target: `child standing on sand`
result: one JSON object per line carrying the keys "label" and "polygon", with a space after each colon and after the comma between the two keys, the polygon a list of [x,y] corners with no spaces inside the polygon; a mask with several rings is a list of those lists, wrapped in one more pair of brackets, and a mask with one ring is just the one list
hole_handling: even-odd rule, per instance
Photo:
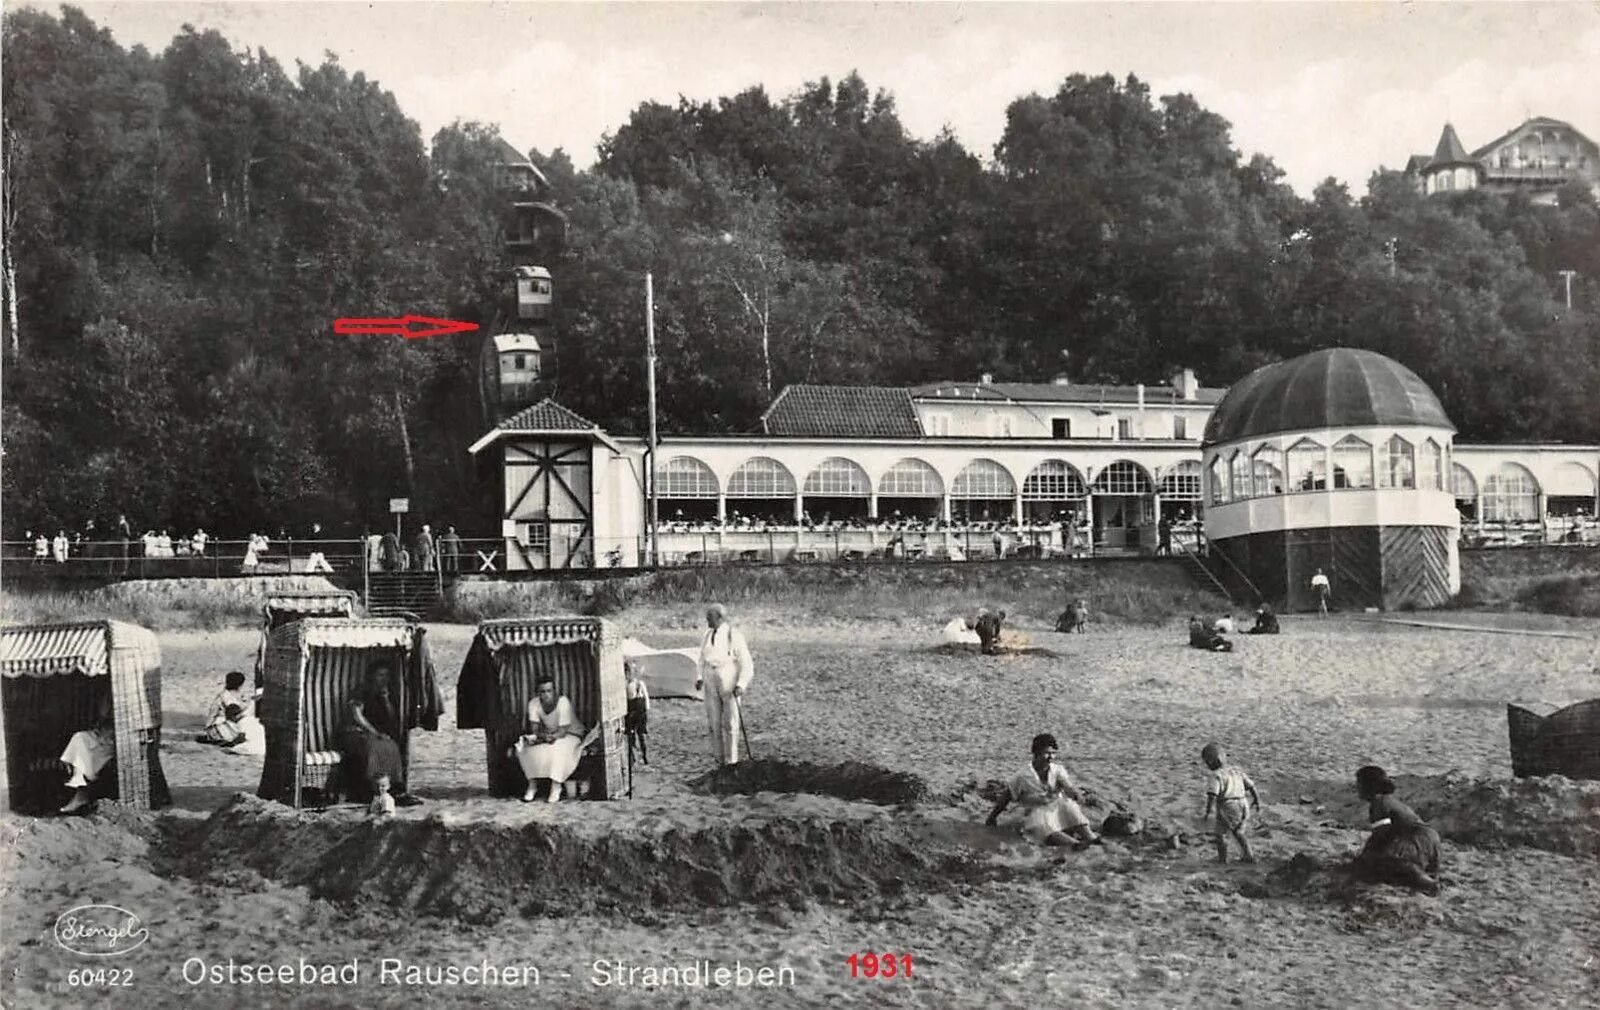
{"label": "child standing on sand", "polygon": [[389,775],[381,775],[374,781],[374,795],[369,807],[369,815],[380,818],[390,817],[394,815],[396,808],[396,802],[391,793],[391,781]]}
{"label": "child standing on sand", "polygon": [[1227,838],[1231,835],[1239,844],[1244,862],[1253,864],[1256,860],[1243,831],[1253,806],[1259,812],[1259,796],[1251,779],[1242,769],[1227,762],[1227,756],[1217,743],[1206,744],[1202,751],[1202,761],[1213,773],[1208,783],[1204,819],[1210,819],[1215,809],[1214,836],[1219,863],[1226,863],[1228,858]]}

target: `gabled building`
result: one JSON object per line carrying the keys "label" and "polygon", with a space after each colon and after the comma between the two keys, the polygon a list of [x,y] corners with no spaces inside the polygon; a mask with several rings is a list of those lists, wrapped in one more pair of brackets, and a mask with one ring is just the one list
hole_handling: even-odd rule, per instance
{"label": "gabled building", "polygon": [[1600,147],[1570,124],[1547,117],[1534,117],[1469,154],[1451,124],[1446,123],[1433,156],[1412,155],[1405,169],[1425,196],[1480,188],[1496,192],[1524,192],[1537,203],[1554,204],[1561,187],[1573,182],[1585,183],[1600,199]]}

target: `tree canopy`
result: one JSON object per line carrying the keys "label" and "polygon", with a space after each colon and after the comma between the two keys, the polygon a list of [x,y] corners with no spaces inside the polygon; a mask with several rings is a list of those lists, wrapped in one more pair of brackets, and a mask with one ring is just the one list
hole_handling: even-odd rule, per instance
{"label": "tree canopy", "polygon": [[[557,261],[560,401],[614,432],[644,430],[643,273],[655,275],[663,431],[747,431],[785,383],[910,384],[990,372],[1003,379],[1157,382],[1184,366],[1220,386],[1269,361],[1336,344],[1390,354],[1429,380],[1466,440],[1600,440],[1600,208],[1577,186],[1554,208],[1481,191],[1424,199],[1399,172],[1377,171],[1360,198],[1330,179],[1302,200],[1267,156],[1240,154],[1225,120],[1184,94],[1156,97],[1138,78],[1072,75],[1052,94],[1017,97],[988,164],[947,134],[919,140],[901,124],[893,97],[851,73],[775,99],[758,86],[709,102],[645,103],[600,143],[595,168],[580,172],[564,152],[531,151],[571,224]],[[289,71],[263,51],[238,51],[217,33],[186,28],[159,54],[124,48],[77,9],[55,16],[24,8],[4,15],[4,486],[7,534],[126,512],[138,526],[206,527],[229,535],[282,525],[378,523],[391,494],[469,530],[492,531],[492,487],[464,452],[483,427],[476,383],[477,338],[407,341],[334,336],[334,317],[418,314],[492,320],[502,218],[494,183],[495,127],[459,121],[428,140],[380,84],[329,59]],[[1568,309],[1559,271],[1579,274]]]}

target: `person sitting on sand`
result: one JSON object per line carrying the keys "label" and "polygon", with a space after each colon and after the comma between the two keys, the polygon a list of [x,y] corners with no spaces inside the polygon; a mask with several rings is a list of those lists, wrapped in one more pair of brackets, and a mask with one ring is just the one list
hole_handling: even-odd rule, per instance
{"label": "person sitting on sand", "polygon": [[1025,809],[1020,831],[1036,843],[1052,846],[1076,845],[1079,849],[1099,842],[1079,804],[1084,795],[1073,785],[1066,769],[1056,759],[1060,749],[1052,734],[1042,733],[1032,739],[1030,765],[1013,778],[1006,793],[993,808],[986,821],[990,827],[997,826],[999,816],[1013,801]]}
{"label": "person sitting on sand", "polygon": [[1189,622],[1189,643],[1191,647],[1208,651],[1223,652],[1231,652],[1234,646],[1222,634],[1205,624],[1198,615],[1191,615]]}
{"label": "person sitting on sand", "polygon": [[1232,634],[1236,633],[1236,626],[1234,618],[1231,614],[1225,614],[1215,620],[1212,624],[1212,629],[1219,634]]}
{"label": "person sitting on sand", "polygon": [[74,733],[59,759],[71,773],[66,783],[74,792],[68,803],[60,809],[62,814],[72,814],[91,805],[91,787],[101,772],[116,756],[112,701],[109,693],[103,693],[98,700],[95,726]]}
{"label": "person sitting on sand", "polygon": [[249,704],[243,695],[244,675],[237,671],[231,671],[225,677],[225,686],[213,703],[204,732],[196,737],[197,742],[222,746],[232,746],[245,742],[245,736],[242,726]]}
{"label": "person sitting on sand", "polygon": [[1375,882],[1396,884],[1434,895],[1439,893],[1438,875],[1440,854],[1440,836],[1408,806],[1394,797],[1395,787],[1384,769],[1378,766],[1368,765],[1356,770],[1356,787],[1358,794],[1369,803],[1369,819],[1375,827],[1353,865],[1358,873]]}
{"label": "person sitting on sand", "polygon": [[512,748],[528,782],[522,802],[534,802],[537,792],[536,783],[540,780],[549,780],[547,802],[554,803],[560,801],[563,785],[577,768],[580,759],[582,734],[569,699],[565,696],[557,696],[554,678],[541,674],[536,683],[537,697],[528,703],[525,733]]}
{"label": "person sitting on sand", "polygon": [[1260,799],[1252,780],[1241,768],[1228,763],[1226,755],[1217,743],[1212,742],[1202,749],[1202,761],[1212,772],[1207,789],[1204,819],[1210,819],[1215,811],[1213,830],[1218,862],[1226,864],[1228,856],[1227,840],[1230,835],[1238,843],[1244,863],[1254,863],[1256,859],[1243,832],[1252,809],[1259,811]]}
{"label": "person sitting on sand", "polygon": [[398,786],[396,800],[400,805],[410,806],[422,802],[406,793],[404,764],[398,742],[401,724],[400,715],[392,695],[396,672],[392,661],[379,659],[370,666],[360,688],[347,704],[345,724],[340,734],[342,792],[345,798],[357,802],[367,802],[374,793],[374,785],[380,777],[387,777]]}
{"label": "person sitting on sand", "polygon": [[396,809],[396,800],[391,794],[391,781],[388,775],[380,775],[374,783],[374,795],[369,807],[369,815],[380,818],[393,816]]}
{"label": "person sitting on sand", "polygon": [[1278,618],[1269,604],[1264,602],[1256,609],[1254,626],[1245,633],[1255,635],[1268,634],[1275,635],[1280,633]]}

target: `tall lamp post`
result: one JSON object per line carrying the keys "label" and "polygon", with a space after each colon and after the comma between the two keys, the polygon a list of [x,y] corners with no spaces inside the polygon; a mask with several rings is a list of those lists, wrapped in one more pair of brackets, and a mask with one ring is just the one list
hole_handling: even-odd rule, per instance
{"label": "tall lamp post", "polygon": [[659,566],[658,530],[659,516],[657,458],[658,446],[655,369],[656,365],[656,354],[653,303],[653,276],[648,271],[645,278],[646,297],[647,375],[649,466],[648,476],[649,484],[649,549],[651,568]]}

